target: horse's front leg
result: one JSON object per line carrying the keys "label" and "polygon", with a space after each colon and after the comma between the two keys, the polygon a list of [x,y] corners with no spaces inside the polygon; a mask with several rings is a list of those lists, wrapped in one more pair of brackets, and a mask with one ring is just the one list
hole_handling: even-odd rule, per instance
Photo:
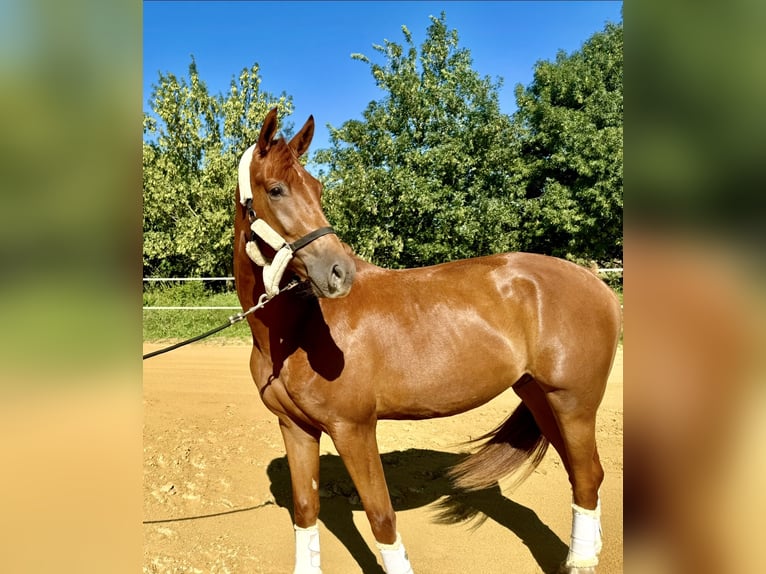
{"label": "horse's front leg", "polygon": [[335,445],[357,489],[370,524],[387,574],[413,574],[412,569],[400,536],[396,529],[396,518],[390,498],[377,445],[375,430],[377,425],[374,420],[368,424],[340,424],[330,433]]}
{"label": "horse's front leg", "polygon": [[291,479],[294,511],[295,547],[295,561],[294,574],[321,574],[319,535],[317,520],[320,506],[318,490],[319,478],[319,440],[322,432],[318,430],[305,430],[291,421],[280,421],[280,427],[286,449]]}

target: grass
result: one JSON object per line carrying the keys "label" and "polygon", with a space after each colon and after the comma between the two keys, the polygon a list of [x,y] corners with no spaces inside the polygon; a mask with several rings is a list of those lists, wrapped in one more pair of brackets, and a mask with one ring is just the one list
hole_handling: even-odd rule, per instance
{"label": "grass", "polygon": [[[237,309],[207,310],[186,309],[182,310],[143,310],[143,341],[149,342],[187,339],[201,334],[227,322],[228,318],[241,310],[237,296],[230,284],[222,288],[220,284],[211,286],[198,281],[178,284],[168,284],[164,283],[145,285],[143,295],[143,306],[184,306],[188,307],[207,306],[231,306]],[[248,342],[251,337],[247,322],[243,321],[210,336],[209,340],[219,340],[234,339]]]}

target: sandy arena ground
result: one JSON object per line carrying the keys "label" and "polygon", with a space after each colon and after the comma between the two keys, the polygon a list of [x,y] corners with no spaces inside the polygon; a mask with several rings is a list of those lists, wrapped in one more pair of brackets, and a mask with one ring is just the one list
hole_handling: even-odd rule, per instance
{"label": "sandy arena ground", "polygon": [[[241,344],[196,343],[144,362],[143,380],[144,426],[144,573],[292,573],[293,539],[289,474],[276,418],[263,405],[248,372],[249,346]],[[552,572],[566,555],[571,519],[571,490],[559,457],[551,447],[539,468],[515,490],[510,483],[463,499],[465,506],[480,513],[469,522],[439,523],[438,503],[450,491],[443,472],[468,448],[463,443],[492,429],[505,419],[519,401],[511,390],[482,407],[452,418],[413,422],[381,421],[378,438],[400,531],[416,574]],[[371,532],[355,490],[329,438],[323,436],[320,484],[322,569],[327,574],[382,573]],[[601,489],[604,542],[598,574],[614,574],[623,572],[623,368],[620,348],[598,417],[598,443],[606,477]],[[146,344],[144,353],[163,346]]]}

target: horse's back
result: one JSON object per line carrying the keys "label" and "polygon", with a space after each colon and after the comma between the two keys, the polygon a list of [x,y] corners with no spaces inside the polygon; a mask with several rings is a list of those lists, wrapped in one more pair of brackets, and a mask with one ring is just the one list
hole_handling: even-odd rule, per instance
{"label": "horse's back", "polygon": [[444,310],[476,309],[491,307],[496,311],[502,311],[496,307],[506,305],[515,312],[532,304],[537,311],[544,310],[541,306],[557,310],[559,315],[575,315],[579,320],[604,318],[609,322],[619,321],[620,304],[612,290],[591,270],[560,258],[522,252],[510,252],[454,261],[428,267],[399,270],[389,270],[372,266],[359,260],[359,274],[356,293],[362,292],[362,308],[375,300],[393,308],[409,299],[419,302],[425,299]]}

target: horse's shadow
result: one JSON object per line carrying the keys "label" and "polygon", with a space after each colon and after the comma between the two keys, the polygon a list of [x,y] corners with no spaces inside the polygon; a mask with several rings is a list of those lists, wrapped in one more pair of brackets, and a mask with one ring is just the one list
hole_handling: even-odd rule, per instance
{"label": "horse's shadow", "polygon": [[[549,527],[542,523],[534,511],[504,497],[498,486],[475,492],[457,491],[446,476],[446,470],[461,460],[464,455],[431,450],[409,449],[382,454],[382,460],[392,502],[396,511],[418,508],[434,503],[434,521],[441,523],[457,523],[472,520],[472,527],[477,527],[489,518],[507,528],[521,539],[544,572],[556,572],[567,553],[567,546]],[[355,559],[364,573],[383,574],[375,556],[354,525],[352,511],[362,509],[360,498],[339,456],[326,454],[320,457],[320,520],[344,545]],[[271,460],[267,470],[271,483],[271,491],[277,504],[287,509],[294,520],[289,470],[286,457]]]}

